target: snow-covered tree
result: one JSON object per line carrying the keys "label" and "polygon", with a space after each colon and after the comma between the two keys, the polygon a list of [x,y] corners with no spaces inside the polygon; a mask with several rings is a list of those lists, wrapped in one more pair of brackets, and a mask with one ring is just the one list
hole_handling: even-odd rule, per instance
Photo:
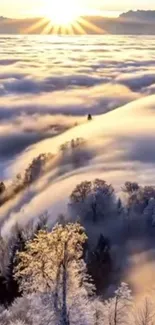
{"label": "snow-covered tree", "polygon": [[63,167],[69,163],[70,166],[70,164],[74,167],[72,168],[77,168],[85,163],[85,161],[91,159],[92,155],[91,153],[86,146],[86,141],[82,138],[77,138],[76,139],[72,139],[72,140],[67,142],[60,146],[59,158],[59,162],[61,165]]}
{"label": "snow-covered tree", "polygon": [[32,323],[33,314],[35,314],[35,309],[33,308],[32,310],[31,305],[34,298],[33,295],[25,296],[25,295],[21,297],[16,299],[15,300],[8,310],[9,314],[8,315],[8,322],[15,323],[19,321],[23,322],[25,324],[31,325]]}
{"label": "snow-covered tree", "polygon": [[82,182],[81,184],[77,185],[75,189],[73,191],[70,197],[70,203],[69,205],[71,209],[75,212],[76,216],[80,216],[85,220],[92,220],[94,223],[100,220],[105,218],[107,214],[108,214],[116,208],[115,203],[115,201],[114,190],[112,186],[108,184],[103,180],[99,179],[95,179],[95,180],[91,182],[89,181]]}
{"label": "snow-covered tree", "polygon": [[5,240],[0,234],[0,274],[5,277],[6,275],[7,266],[9,261],[9,253],[10,255],[9,248],[9,242],[6,238]]}
{"label": "snow-covered tree", "polygon": [[140,186],[136,183],[126,182],[123,188],[122,189],[126,196],[126,205],[129,212],[135,212],[141,214],[147,206],[149,202],[150,199],[155,198],[155,187],[151,186],[143,186],[145,187]]}
{"label": "snow-covered tree", "polygon": [[134,182],[130,182],[129,181],[125,182],[124,186],[122,188],[123,192],[129,194],[131,194],[136,192],[140,189],[140,185],[139,187],[138,183]]}
{"label": "snow-covered tree", "polygon": [[126,182],[122,188],[123,193],[125,193],[126,206],[128,213],[132,213],[136,208],[137,204],[138,206],[139,200],[140,187],[137,183],[133,182]]}
{"label": "snow-covered tree", "polygon": [[53,157],[54,156],[50,153],[45,153],[47,154],[41,154],[37,157],[33,159],[33,160],[26,170],[25,171],[23,182],[24,186],[26,186],[32,183],[37,180],[42,173],[45,172],[48,163]]}
{"label": "snow-covered tree", "polygon": [[82,261],[83,249],[83,245],[87,238],[85,234],[84,229],[80,224],[76,223],[77,224],[56,225],[50,233],[44,230],[40,231],[33,240],[27,243],[25,251],[18,253],[19,263],[16,268],[15,278],[19,280],[22,289],[26,292],[40,291],[41,292],[53,292],[54,306],[56,311],[61,311],[61,321],[68,325],[68,299],[82,286],[83,290],[83,294],[87,295],[85,288],[86,270],[84,266],[84,262]]}
{"label": "snow-covered tree", "polygon": [[0,316],[0,324],[3,325],[8,325],[12,324],[13,325],[17,324],[32,325],[57,325],[58,323],[54,315],[54,308],[52,308],[52,299],[51,295],[45,294],[31,294],[29,295],[25,295],[21,298],[17,298],[11,306],[7,309],[1,311]]}
{"label": "snow-covered tree", "polygon": [[143,298],[141,304],[140,302],[140,306],[136,309],[135,314],[134,321],[135,325],[154,325],[155,323],[155,305],[152,299],[150,299],[152,298],[147,296]]}
{"label": "snow-covered tree", "polygon": [[38,293],[34,294],[24,295],[23,297],[16,299],[12,306],[9,309],[9,315],[8,320],[12,322],[13,323],[19,320],[25,324],[32,325],[57,325],[58,323],[56,320],[55,314],[54,313],[53,298],[51,294],[43,293]]}
{"label": "snow-covered tree", "polygon": [[75,149],[81,146],[85,143],[85,140],[82,138],[75,138],[77,139],[73,139],[70,141],[66,142],[60,146],[60,150],[63,152],[64,152]]}
{"label": "snow-covered tree", "polygon": [[105,316],[104,311],[105,305],[98,297],[94,297],[96,298],[91,302],[91,307],[93,315],[93,324],[96,325],[106,324],[105,321]]}
{"label": "snow-covered tree", "polygon": [[16,269],[16,277],[21,279],[21,284],[26,291],[38,291],[36,290],[46,291],[47,289],[52,287],[52,283],[54,282],[58,272],[65,258],[67,259],[68,264],[73,261],[81,259],[82,253],[82,245],[86,240],[86,236],[84,232],[84,228],[77,224],[68,224],[64,226],[62,225],[57,225],[53,228],[52,232],[48,232],[44,230],[39,231],[35,238],[31,241],[27,242],[26,246],[25,251],[17,254],[20,261]]}
{"label": "snow-covered tree", "polygon": [[144,215],[146,219],[146,223],[148,223],[148,224],[153,226],[154,228],[155,224],[155,198],[150,198],[150,199],[147,206],[144,211]]}
{"label": "snow-covered tree", "polygon": [[6,309],[1,305],[0,306],[0,324],[4,325],[8,325],[9,321],[8,323],[8,319],[10,314],[8,310]]}
{"label": "snow-covered tree", "polygon": [[104,324],[107,325],[122,325],[129,324],[129,317],[131,305],[132,300],[131,291],[126,283],[121,283],[121,285],[115,292],[115,296],[112,298],[104,302]]}
{"label": "snow-covered tree", "polygon": [[7,325],[30,325],[20,320],[17,320],[13,322],[12,321]]}
{"label": "snow-covered tree", "polygon": [[[29,325],[53,325],[64,324],[62,319],[60,310],[56,313],[54,305],[53,293],[49,292],[41,293],[32,293],[34,294],[24,295],[23,297],[16,299],[12,306],[7,310],[2,310],[0,314],[0,324],[7,325],[19,323]],[[69,325],[94,325],[94,304],[93,299],[90,299],[81,293],[81,289],[83,291],[82,287],[77,291],[73,291],[72,297],[68,297],[67,301],[69,320]]]}
{"label": "snow-covered tree", "polygon": [[91,187],[92,185],[90,181],[85,181],[83,182],[76,186],[76,187],[72,193],[70,197],[71,201],[71,202],[76,203],[80,203],[85,201],[87,197],[91,192]]}

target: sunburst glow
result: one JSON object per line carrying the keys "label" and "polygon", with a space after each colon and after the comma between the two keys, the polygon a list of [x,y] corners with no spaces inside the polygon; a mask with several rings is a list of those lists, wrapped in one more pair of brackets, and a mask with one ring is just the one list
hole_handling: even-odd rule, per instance
{"label": "sunburst glow", "polygon": [[77,20],[80,15],[80,9],[75,1],[67,0],[63,1],[61,0],[47,1],[49,0],[45,1],[45,14],[51,21],[53,25],[65,26],[69,25],[73,23]]}
{"label": "sunburst glow", "polygon": [[104,30],[89,21],[89,14],[87,18],[84,18],[85,14],[87,16],[86,12],[86,8],[82,7],[82,0],[44,0],[44,5],[39,11],[39,16],[44,18],[39,18],[33,25],[25,29],[24,28],[24,33],[37,33],[38,31],[43,34],[64,35],[84,34],[92,32],[93,33],[99,33],[103,34]]}

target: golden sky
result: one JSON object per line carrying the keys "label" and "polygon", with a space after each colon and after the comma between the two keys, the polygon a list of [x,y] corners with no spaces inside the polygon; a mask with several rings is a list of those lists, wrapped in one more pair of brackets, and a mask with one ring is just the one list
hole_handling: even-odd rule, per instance
{"label": "golden sky", "polygon": [[[118,16],[120,12],[127,11],[131,9],[155,9],[155,1],[151,0],[145,1],[147,0],[107,0],[72,0],[71,3],[81,15],[86,14],[91,14],[102,13],[107,16]],[[60,7],[60,11],[63,9],[61,9],[64,5],[69,11],[69,6],[68,4],[69,0],[62,0],[58,2],[55,0],[14,0],[6,0],[4,1],[0,1],[0,15],[11,17],[15,17],[19,18],[20,17],[42,15],[47,12],[49,13],[52,9],[52,5],[54,7],[57,2]]]}

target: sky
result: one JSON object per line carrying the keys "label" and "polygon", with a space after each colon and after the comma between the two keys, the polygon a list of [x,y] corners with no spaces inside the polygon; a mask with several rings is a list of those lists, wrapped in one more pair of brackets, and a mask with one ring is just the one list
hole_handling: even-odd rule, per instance
{"label": "sky", "polygon": [[[106,12],[113,16],[117,15],[122,12],[130,10],[142,9],[149,10],[155,10],[155,0],[125,0],[127,1],[120,0],[78,0],[78,6],[81,1],[80,7],[82,12],[84,10],[95,14],[99,10]],[[34,16],[42,14],[42,12],[50,10],[50,4],[53,0],[25,0],[27,1],[21,0],[6,0],[4,1],[0,1],[0,15],[8,17],[14,17],[18,18],[28,16]],[[60,2],[63,1],[63,2],[66,0],[59,0]],[[73,2],[75,0],[72,0],[72,4]]]}

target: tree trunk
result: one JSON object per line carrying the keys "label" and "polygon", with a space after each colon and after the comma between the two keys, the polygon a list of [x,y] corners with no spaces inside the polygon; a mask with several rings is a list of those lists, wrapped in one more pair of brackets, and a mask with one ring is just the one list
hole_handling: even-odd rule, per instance
{"label": "tree trunk", "polygon": [[64,246],[64,260],[62,266],[62,324],[65,325],[69,325],[69,320],[67,308],[67,277],[66,260],[66,253],[67,243],[65,243]]}
{"label": "tree trunk", "polygon": [[118,309],[117,311],[119,299],[116,295],[115,309],[114,312],[114,325],[117,325],[117,317]]}
{"label": "tree trunk", "polygon": [[56,284],[54,296],[54,306],[56,313],[57,313],[59,309],[58,304],[58,300],[59,296],[58,291],[59,293],[60,278],[61,264],[60,266],[59,264],[57,273],[56,278]]}
{"label": "tree trunk", "polygon": [[96,223],[97,221],[97,204],[98,203],[94,202],[93,201],[92,206],[93,219],[93,223]]}

